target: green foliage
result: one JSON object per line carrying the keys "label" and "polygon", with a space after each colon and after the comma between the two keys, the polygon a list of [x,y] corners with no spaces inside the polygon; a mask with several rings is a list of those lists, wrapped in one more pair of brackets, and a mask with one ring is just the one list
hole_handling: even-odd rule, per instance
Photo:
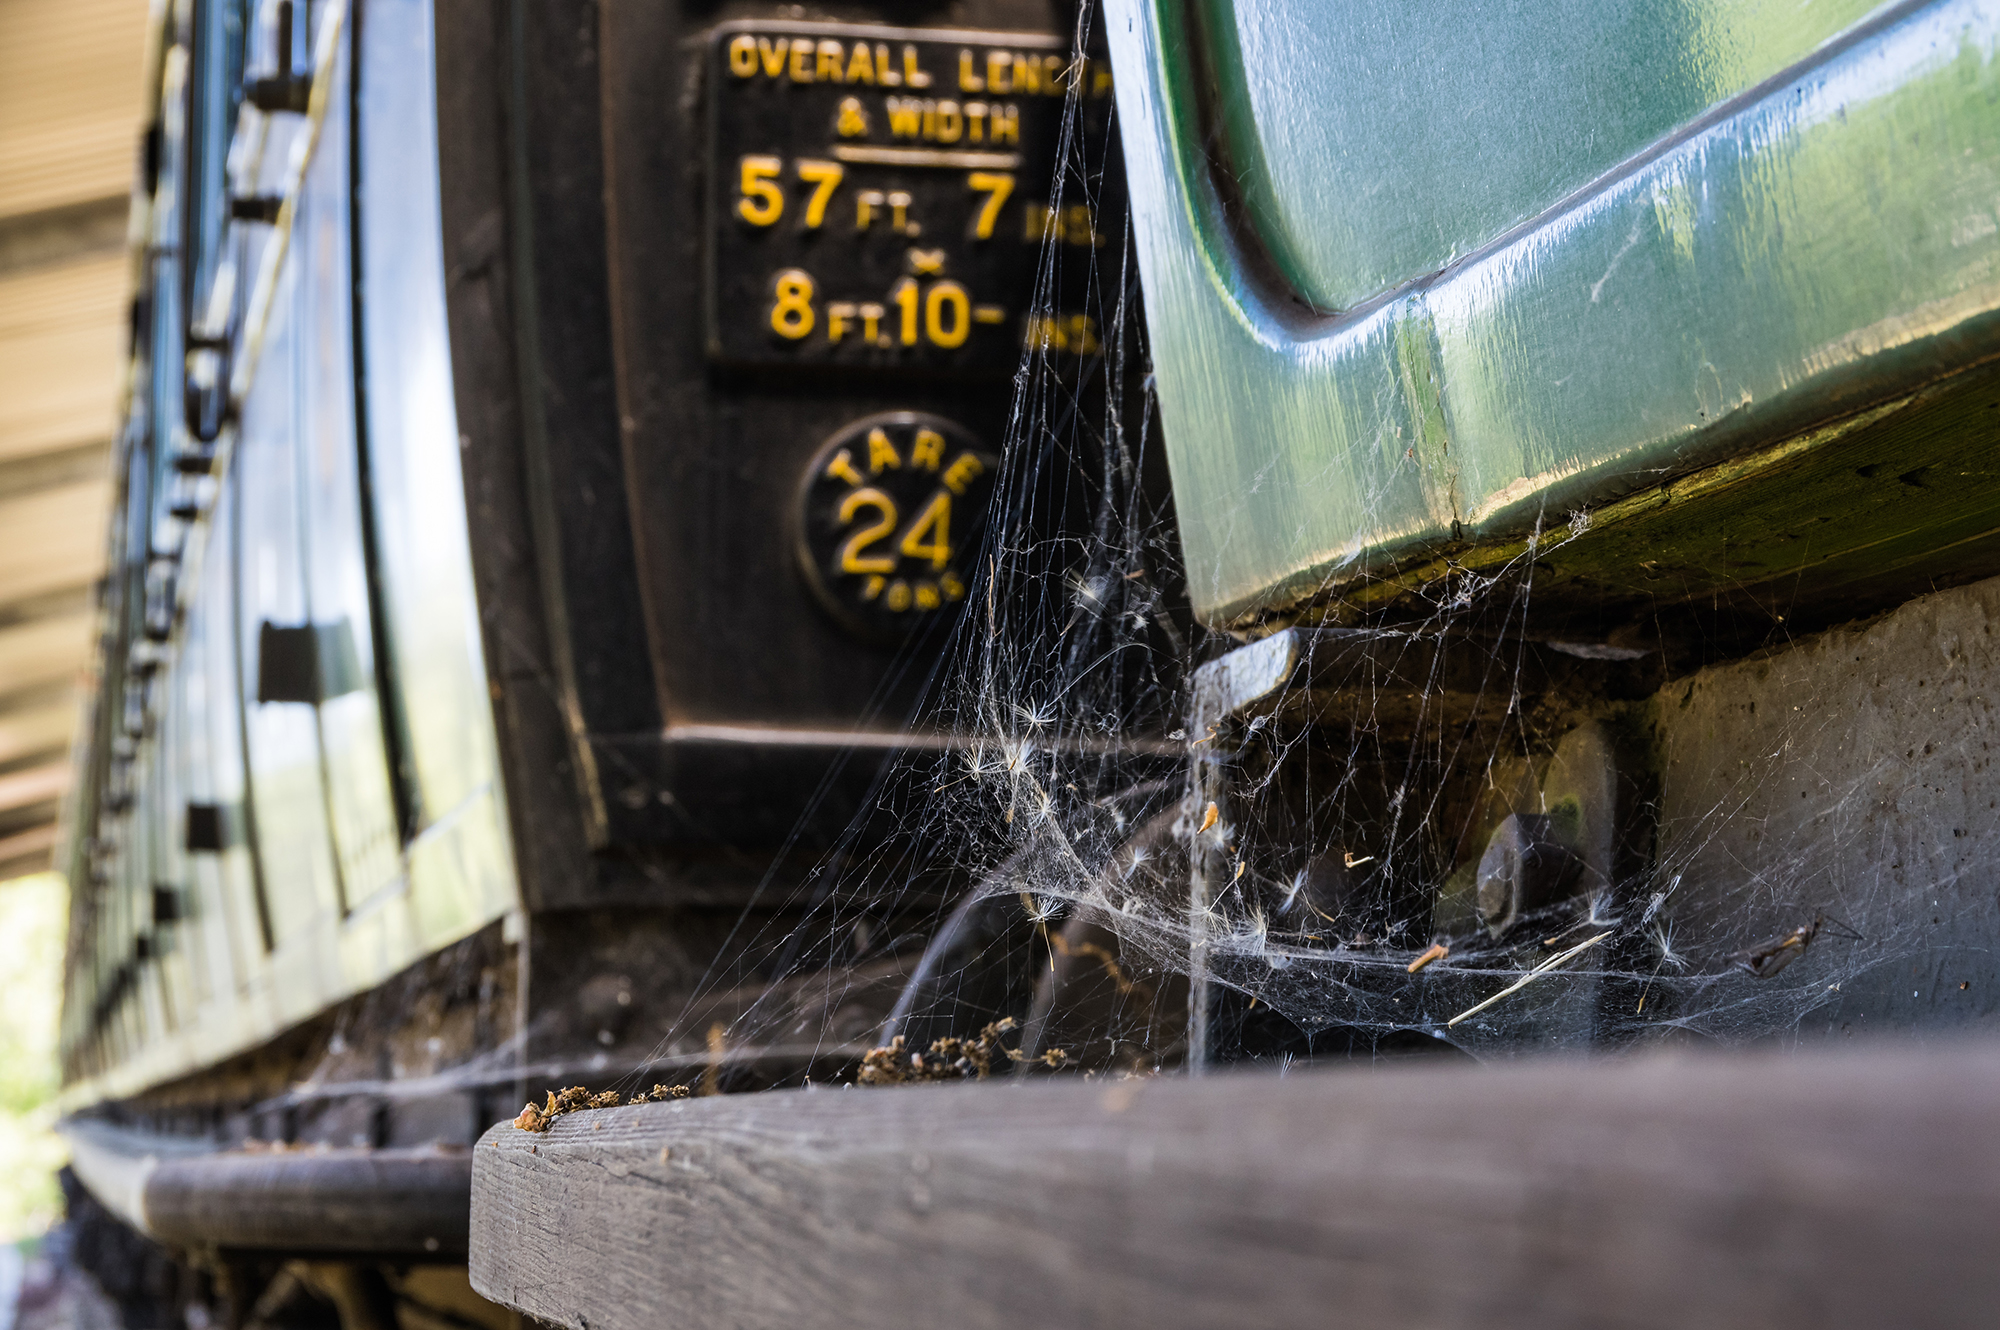
{"label": "green foliage", "polygon": [[52,1130],[57,1074],[55,1051],[67,902],[64,882],[52,873],[0,883],[0,1158],[8,1162],[0,1171],[0,1242],[13,1242],[41,1232],[58,1216],[59,1200],[53,1176],[65,1159],[62,1143]]}

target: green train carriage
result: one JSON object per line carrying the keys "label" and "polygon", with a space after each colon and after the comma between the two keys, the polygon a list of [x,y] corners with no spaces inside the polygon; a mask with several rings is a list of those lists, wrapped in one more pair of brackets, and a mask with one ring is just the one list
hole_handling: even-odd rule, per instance
{"label": "green train carriage", "polygon": [[[1995,16],[1979,3],[1562,5],[1493,14],[1208,0],[872,9],[322,2],[169,9],[127,485],[88,786],[76,803],[67,1067],[80,1176],[121,1217],[211,1272],[202,1300],[256,1287],[301,1254],[345,1320],[384,1295],[423,1315],[426,1261],[518,1311],[578,1325],[638,1324],[671,1304],[729,1324],[1030,1314],[1237,1324],[1349,1311],[1384,1324],[1530,1306],[1562,1271],[1575,1301],[1648,1320],[1865,1321],[1920,1295],[1946,1315],[1990,1297],[1977,1244],[1999,1197],[1974,1141],[1995,1081],[1978,1032],[1991,1008],[1987,702],[1993,564]],[[791,1092],[639,1105],[482,1129],[567,1081],[711,1091],[986,1076],[1000,1059],[1071,1082],[888,1098]],[[1539,1053],[1789,1047],[1881,1034],[1867,1057],[1441,1067]],[[1638,1178],[1653,1198],[1615,1261],[1595,1245]]]}

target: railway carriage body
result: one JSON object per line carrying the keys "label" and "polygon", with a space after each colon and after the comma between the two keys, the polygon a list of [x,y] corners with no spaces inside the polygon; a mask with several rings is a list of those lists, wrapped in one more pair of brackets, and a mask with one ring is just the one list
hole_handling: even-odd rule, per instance
{"label": "railway carriage body", "polygon": [[[287,1253],[349,1264],[466,1260],[467,1148],[527,1096],[582,1078],[722,1090],[931,1075],[883,1060],[1018,1017],[1017,1061],[1111,1075],[1255,1063],[1769,1042],[1983,1027],[2000,916],[1983,866],[2000,831],[1985,748],[2000,567],[1998,18],[1987,3],[1566,3],[1474,16],[1280,0],[969,0],[931,5],[624,4],[622,0],[179,0],[164,6],[138,208],[133,363],[97,690],[69,823],[73,902],[62,1049],[80,1171],[93,1193],[229,1280]],[[534,1314],[585,1323],[590,1264],[527,1275],[541,1247],[519,1233],[473,1254],[478,1287]],[[193,1161],[133,1174],[166,1141]]]}

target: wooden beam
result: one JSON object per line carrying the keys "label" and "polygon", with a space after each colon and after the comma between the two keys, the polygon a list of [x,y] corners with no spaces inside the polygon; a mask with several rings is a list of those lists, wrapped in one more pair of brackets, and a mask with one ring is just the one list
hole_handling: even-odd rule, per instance
{"label": "wooden beam", "polygon": [[0,218],[0,274],[26,268],[63,263],[124,250],[133,198],[127,189],[102,198],[22,215]]}
{"label": "wooden beam", "polygon": [[1506,1066],[1317,1071],[1293,1075],[780,1092],[575,1113],[540,1135],[496,1126],[475,1150],[470,1277],[482,1295],[577,1330],[652,1330],[661,1324],[909,1327],[1246,1325],[1816,1327],[1985,1324],[2000,1300],[1999,1042],[1809,1054],[1662,1056],[1599,1064],[1552,1060]]}
{"label": "wooden beam", "polygon": [[0,119],[0,215],[40,211],[130,190],[147,97],[144,68],[148,5],[134,0],[10,0],[0,8],[0,88],[6,89],[8,113]]}
{"label": "wooden beam", "polygon": [[77,716],[77,708],[73,697],[62,697],[50,703],[16,709],[0,709],[0,765],[21,763],[39,754],[68,750]]}
{"label": "wooden beam", "polygon": [[0,810],[18,808],[58,799],[68,787],[71,771],[65,759],[53,763],[0,775]]}
{"label": "wooden beam", "polygon": [[50,618],[26,625],[0,626],[0,679],[5,679],[10,688],[57,680],[74,682],[89,659],[96,617],[85,612],[65,618]]}
{"label": "wooden beam", "polygon": [[129,265],[123,254],[115,254],[0,274],[0,460],[28,457],[112,437],[117,426],[116,410],[128,339]]}
{"label": "wooden beam", "polygon": [[0,596],[0,629],[56,617],[92,612],[95,606],[94,579],[19,598]]}
{"label": "wooden beam", "polygon": [[0,600],[24,599],[73,586],[100,573],[104,568],[112,493],[111,483],[90,481],[44,489],[16,498],[0,497],[0,530],[7,534],[6,544],[0,546]]}
{"label": "wooden beam", "polygon": [[0,461],[0,495],[14,497],[31,492],[85,481],[108,480],[112,448],[111,441],[107,439]]}
{"label": "wooden beam", "polygon": [[0,838],[0,882],[31,873],[42,871],[48,867],[58,838],[59,826],[53,821]]}

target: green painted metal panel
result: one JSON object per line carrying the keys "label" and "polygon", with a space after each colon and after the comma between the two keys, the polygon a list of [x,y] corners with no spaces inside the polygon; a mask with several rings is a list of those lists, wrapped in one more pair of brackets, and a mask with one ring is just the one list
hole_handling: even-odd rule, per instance
{"label": "green painted metal panel", "polygon": [[[1649,35],[1636,53],[1578,9],[1571,21],[1596,37],[1548,46],[1553,63],[1631,69],[1630,85],[1551,102],[1499,97],[1473,73],[1482,32],[1533,32],[1543,19],[1466,17],[1453,39],[1282,6],[1192,8],[1187,0],[1110,0],[1108,18],[1159,391],[1194,602],[1211,621],[1286,603],[1429,551],[1507,539],[1917,388],[2000,351],[2000,4],[1967,1],[1894,7],[1824,40],[1851,9],[1785,23],[1761,4],[1689,6],[1676,36]],[[1368,94],[1393,81],[1396,54],[1457,43],[1458,66],[1401,65],[1422,88],[1402,94],[1366,153],[1341,155],[1299,130],[1289,138],[1260,126],[1257,85],[1276,80],[1358,134],[1369,122]],[[1255,201],[1237,162],[1219,177],[1215,157],[1253,132],[1268,180],[1293,182]],[[1420,120],[1442,155],[1405,177],[1381,175]],[[1260,19],[1311,14],[1319,35],[1245,40]],[[1753,31],[1724,61],[1686,32]],[[1308,59],[1341,44],[1354,79],[1332,79]],[[1704,112],[1698,105],[1803,52],[1791,66]],[[1383,281],[1401,284],[1343,313],[1319,311]],[[1583,133],[1599,103],[1613,108],[1600,134]],[[1468,185],[1487,164],[1501,183],[1484,191]],[[1283,246],[1265,242],[1271,217],[1284,222]],[[1701,65],[1686,76],[1663,74],[1678,58]],[[1446,256],[1441,273],[1408,272]]]}
{"label": "green painted metal panel", "polygon": [[1448,0],[1411,0],[1388,6],[1356,0],[1198,0],[1225,159],[1260,240],[1296,292],[1324,311],[1348,309],[1485,245],[1714,107],[1787,69],[1879,7],[1879,0],[1548,0],[1495,14]]}

